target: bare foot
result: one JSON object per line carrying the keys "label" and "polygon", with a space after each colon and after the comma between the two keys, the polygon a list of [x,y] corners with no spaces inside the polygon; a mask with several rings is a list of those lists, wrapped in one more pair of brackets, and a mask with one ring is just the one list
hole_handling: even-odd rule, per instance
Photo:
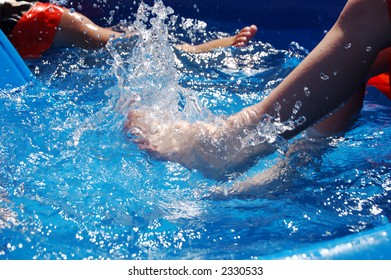
{"label": "bare foot", "polygon": [[247,199],[264,198],[273,199],[284,191],[288,189],[290,181],[284,173],[274,167],[265,171],[243,181],[239,181],[235,182],[233,186],[229,187],[221,186],[217,186],[211,189],[209,193],[205,195],[205,199],[223,200],[235,198],[240,199]]}
{"label": "bare foot", "polygon": [[238,34],[226,38],[222,38],[214,40],[201,44],[197,45],[183,44],[175,46],[176,48],[187,52],[194,53],[200,53],[207,52],[213,50],[217,48],[222,48],[234,46],[235,47],[243,47],[247,45],[251,39],[255,36],[257,32],[257,28],[254,24],[243,28]]}
{"label": "bare foot", "polygon": [[257,32],[257,27],[254,25],[250,25],[252,26],[245,27],[237,34],[235,36],[231,36],[234,41],[232,42],[232,46],[237,47],[243,47],[247,45],[251,39],[255,36]]}
{"label": "bare foot", "polygon": [[153,156],[161,160],[166,160],[179,163],[190,169],[196,169],[202,172],[206,176],[220,180],[225,179],[226,176],[233,172],[243,171],[253,164],[259,157],[274,152],[275,148],[270,146],[269,144],[261,143],[255,146],[244,146],[242,140],[252,128],[247,125],[242,115],[237,114],[227,120],[220,123],[211,123],[201,122],[189,123],[181,120],[172,122],[154,117],[151,113],[146,111],[134,110],[129,113],[125,128],[130,134],[134,136],[134,142],[138,144],[139,148],[145,150]]}
{"label": "bare foot", "polygon": [[204,196],[205,198],[221,200],[236,198],[241,199],[248,199],[263,198],[272,199],[279,196],[293,188],[300,188],[303,184],[294,183],[297,179],[306,178],[306,174],[308,174],[308,170],[312,170],[318,168],[322,161],[322,156],[330,147],[330,143],[338,139],[334,138],[321,138],[309,141],[305,138],[293,142],[285,154],[278,162],[267,169],[243,180],[234,182],[229,188],[224,186],[217,186],[211,189],[210,193]]}

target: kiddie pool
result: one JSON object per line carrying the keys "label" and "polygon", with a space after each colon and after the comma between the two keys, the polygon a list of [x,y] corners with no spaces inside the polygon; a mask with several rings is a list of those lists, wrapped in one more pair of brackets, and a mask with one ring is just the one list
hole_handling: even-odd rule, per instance
{"label": "kiddie pool", "polygon": [[[13,74],[0,90],[0,162],[0,259],[391,259],[390,199],[391,193],[389,142],[391,135],[390,117],[391,103],[375,90],[370,89],[360,118],[343,139],[333,144],[309,166],[298,166],[298,171],[278,183],[275,187],[289,186],[272,197],[243,200],[236,199],[218,200],[204,198],[210,188],[216,185],[229,186],[234,181],[218,182],[206,178],[196,171],[191,172],[177,164],[158,161],[138,149],[122,131],[123,114],[116,112],[118,101],[126,97],[128,89],[148,92],[160,83],[172,83],[171,79],[160,71],[169,64],[158,65],[147,76],[151,84],[120,69],[122,65],[104,50],[92,52],[60,49],[52,51],[38,61],[24,61],[35,77],[25,84],[30,79],[23,62],[18,57],[7,62]],[[265,97],[263,91],[271,90],[305,55],[335,20],[345,1],[286,1],[286,6],[279,1],[245,1],[232,12],[235,2],[225,1],[223,6],[216,1],[167,1],[163,3],[174,8],[175,13],[187,18],[167,27],[179,40],[194,41],[226,35],[222,31],[233,32],[245,24],[255,23],[261,28],[251,47],[240,50],[216,50],[209,56],[193,56],[175,51],[180,85],[198,92],[202,103],[215,114],[230,114]],[[89,15],[94,21],[113,24],[129,16],[132,21],[138,4],[125,1],[58,1]],[[244,176],[250,176],[274,164],[282,156],[276,153],[249,170]],[[1,52],[2,61],[16,55],[12,50]],[[9,48],[8,42],[2,37],[2,46]],[[120,44],[113,50],[124,50]]]}

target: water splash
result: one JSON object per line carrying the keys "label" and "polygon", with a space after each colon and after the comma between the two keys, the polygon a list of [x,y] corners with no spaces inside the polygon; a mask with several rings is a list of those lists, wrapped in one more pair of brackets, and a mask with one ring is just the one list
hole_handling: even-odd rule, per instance
{"label": "water splash", "polygon": [[321,73],[320,76],[321,79],[327,81],[325,80],[329,80],[330,77],[324,73]]}
{"label": "water splash", "polygon": [[178,81],[179,77],[175,64],[175,55],[169,41],[168,27],[166,22],[174,12],[171,8],[167,7],[160,1],[155,1],[153,6],[141,3],[136,15],[136,19],[132,26],[136,35],[128,33],[122,38],[110,41],[107,47],[114,60],[110,62],[119,81],[118,88],[110,93],[114,96],[116,110],[125,115],[132,108],[140,108],[152,111],[156,119],[156,114],[167,119],[182,119],[193,120],[208,116],[208,110],[200,105],[196,92],[180,87]]}
{"label": "water splash", "polygon": [[254,132],[248,134],[242,141],[243,147],[251,146],[255,146],[263,143],[267,143],[271,144],[276,147],[279,151],[283,152],[288,149],[288,141],[280,135],[284,133],[284,132],[292,130],[301,125],[305,123],[306,119],[304,116],[297,116],[302,105],[301,101],[297,101],[294,106],[291,117],[285,121],[281,121],[280,114],[281,106],[278,102],[274,104],[274,108],[276,113],[275,117],[265,114],[260,122],[257,126]]}
{"label": "water splash", "polygon": [[[137,35],[133,36],[126,36],[120,39],[110,41],[107,48],[114,59],[111,63],[119,82],[117,89],[110,91],[113,96],[115,109],[124,115],[130,110],[137,109],[142,109],[150,115],[145,118],[150,120],[157,119],[166,121],[158,124],[163,126],[167,123],[181,119],[193,122],[197,120],[210,121],[219,124],[222,118],[211,114],[207,108],[201,104],[198,97],[199,93],[179,86],[180,75],[176,67],[176,57],[169,40],[168,26],[166,22],[170,20],[170,15],[174,12],[169,8],[165,7],[162,1],[156,1],[152,7],[142,2],[138,10],[133,27]],[[274,143],[279,150],[285,150],[288,144],[280,135],[287,130],[291,130],[305,122],[305,117],[296,118],[302,102],[297,102],[292,112],[292,116],[289,120],[282,122],[279,115],[280,105],[276,103],[276,117],[265,116],[257,127],[255,134],[251,131],[245,139],[242,146],[255,145],[260,142]]]}
{"label": "water splash", "polygon": [[306,97],[309,97],[311,93],[308,87],[304,87],[304,92]]}
{"label": "water splash", "polygon": [[51,0],[48,2],[58,5],[62,6],[61,5],[65,6],[64,5],[68,4],[68,0]]}

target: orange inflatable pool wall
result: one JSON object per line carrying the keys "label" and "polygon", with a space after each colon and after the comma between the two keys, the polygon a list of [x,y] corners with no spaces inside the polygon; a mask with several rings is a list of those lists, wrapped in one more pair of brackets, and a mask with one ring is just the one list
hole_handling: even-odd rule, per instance
{"label": "orange inflatable pool wall", "polygon": [[372,86],[376,88],[384,94],[390,99],[391,99],[390,80],[390,75],[389,73],[385,73],[380,75],[379,75],[372,78],[368,81],[367,86]]}

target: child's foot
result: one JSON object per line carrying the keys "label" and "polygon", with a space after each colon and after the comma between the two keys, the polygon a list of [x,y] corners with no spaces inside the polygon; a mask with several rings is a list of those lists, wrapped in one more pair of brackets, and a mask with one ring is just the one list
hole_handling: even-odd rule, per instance
{"label": "child's foot", "polygon": [[251,26],[244,27],[239,33],[233,36],[232,35],[233,43],[232,41],[232,46],[237,47],[243,47],[247,45],[251,39],[255,36],[257,32],[257,28],[255,25],[251,25]]}
{"label": "child's foot", "polygon": [[238,47],[242,47],[246,46],[249,42],[255,35],[257,31],[257,27],[255,25],[251,25],[243,28],[239,33],[233,36],[218,39],[207,42],[202,44],[196,45],[191,45],[187,43],[175,46],[176,48],[187,52],[194,53],[199,53],[208,52],[218,48],[233,47],[231,46]]}
{"label": "child's foot", "polygon": [[223,179],[225,176],[234,171],[241,171],[253,164],[255,160],[262,156],[269,154],[276,149],[267,144],[261,143],[255,146],[244,146],[242,140],[253,127],[247,124],[248,122],[244,114],[237,114],[220,124],[203,122],[189,123],[181,120],[170,123],[164,120],[155,118],[150,112],[137,110],[129,112],[127,121],[124,128],[135,137],[134,142],[138,144],[139,148],[145,150],[158,159],[171,161],[179,163],[190,169],[196,169],[200,171],[205,175],[217,179]]}

